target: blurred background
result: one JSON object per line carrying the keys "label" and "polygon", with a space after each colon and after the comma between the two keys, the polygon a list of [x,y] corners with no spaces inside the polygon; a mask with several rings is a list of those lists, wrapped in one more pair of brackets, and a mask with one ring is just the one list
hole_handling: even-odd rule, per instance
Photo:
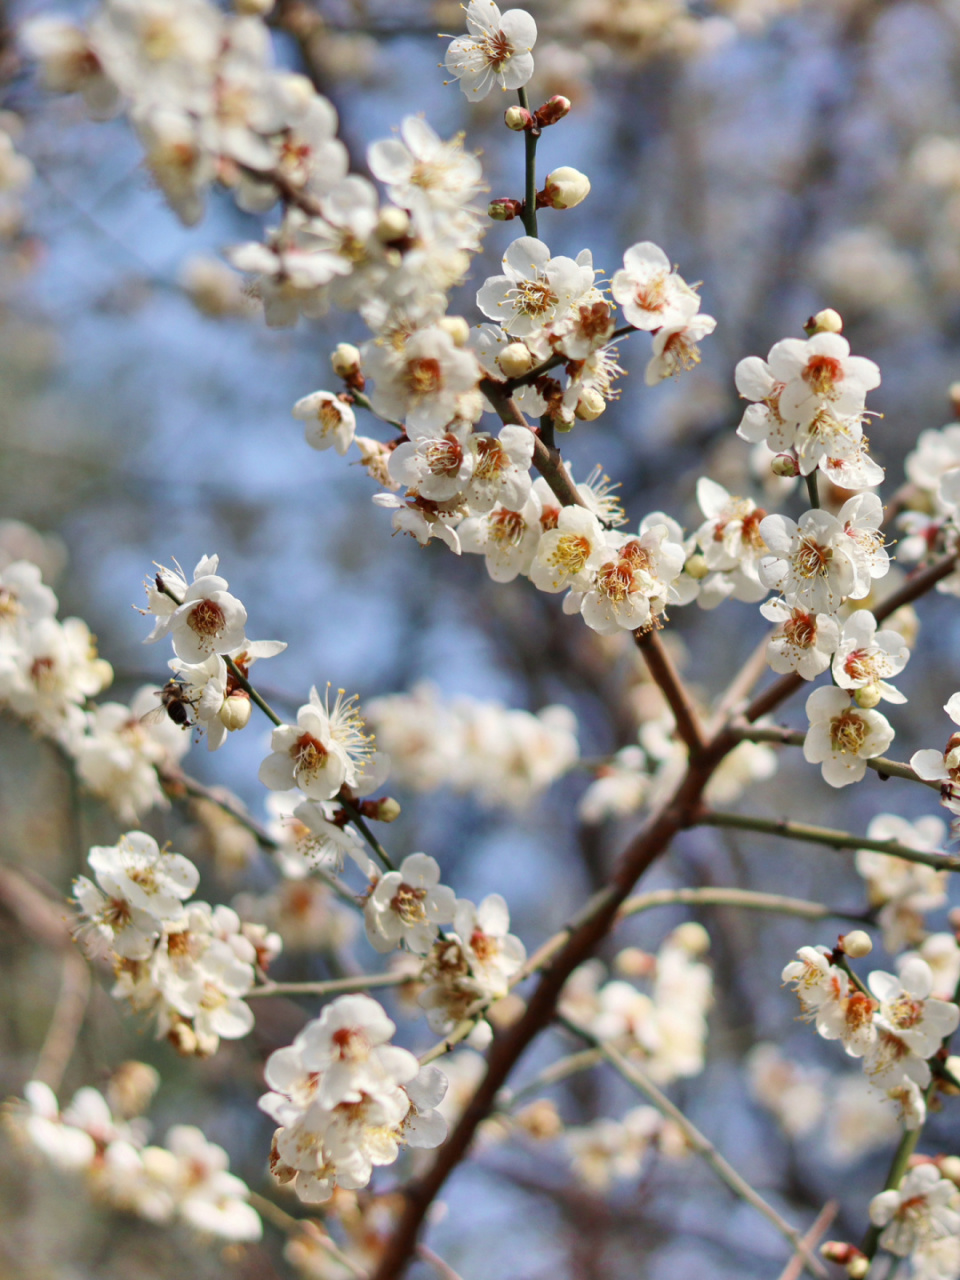
{"label": "blurred background", "polygon": [[[164,646],[143,648],[142,583],[154,561],[188,567],[212,552],[250,613],[249,634],[290,644],[269,667],[270,696],[292,709],[326,681],[369,698],[431,681],[445,698],[466,695],[536,712],[558,702],[576,713],[581,755],[589,760],[629,745],[660,708],[627,635],[604,641],[522,580],[504,588],[488,580],[482,560],[390,535],[389,514],[371,505],[372,480],[348,459],[308,451],[290,406],[304,394],[334,385],[328,358],[336,342],[364,336],[352,315],[271,331],[236,289],[222,318],[202,313],[190,298],[197,257],[260,235],[263,222],[216,198],[198,229],[182,229],[145,173],[136,141],[123,122],[89,123],[78,100],[44,96],[16,50],[15,24],[49,6],[5,4],[0,47],[4,110],[16,113],[36,179],[0,217],[0,514],[48,536],[39,549],[65,615],[84,617],[116,672],[111,698],[166,679]],[[807,503],[763,488],[738,437],[734,363],[800,331],[808,315],[827,305],[841,311],[853,349],[881,365],[870,442],[893,494],[918,433],[950,420],[948,388],[960,371],[960,7],[952,0],[743,0],[686,6],[678,0],[530,0],[540,28],[531,101],[563,92],[575,107],[540,143],[542,171],[568,163],[589,174],[593,194],[576,210],[541,215],[541,235],[555,254],[589,249],[610,275],[633,241],[659,242],[719,321],[695,372],[646,390],[643,340],[622,343],[623,395],[596,423],[580,423],[562,445],[577,480],[598,464],[617,484],[631,524],[659,509],[696,528],[695,480],[703,473],[794,517]],[[782,1240],[696,1161],[651,1151],[623,1176],[583,1173],[563,1138],[492,1128],[445,1190],[430,1243],[465,1279],[777,1276],[786,1258]],[[831,1236],[858,1239],[897,1132],[869,1115],[843,1149],[825,1153],[823,1118],[777,1125],[744,1064],[756,1044],[773,1041],[816,1091],[834,1096],[846,1069],[840,1052],[800,1023],[779,973],[798,945],[833,942],[838,929],[723,909],[667,909],[624,925],[604,958],[629,944],[652,953],[679,922],[696,918],[708,928],[715,990],[705,1069],[671,1095],[788,1219],[806,1224],[831,1195],[842,1202]],[[492,196],[521,194],[523,143],[503,128],[499,92],[474,107],[442,77],[438,31],[460,32],[463,14],[455,4],[279,1],[272,17],[278,61],[307,72],[337,106],[354,169],[363,173],[365,146],[419,111],[444,138],[462,129],[482,157]],[[427,793],[395,787],[404,813],[386,833],[391,850],[430,852],[462,896],[503,892],[528,951],[555,930],[600,882],[640,816],[584,825],[577,811],[591,772],[577,770],[518,811],[440,787]],[[294,1257],[276,1232],[257,1247],[197,1250],[176,1232],[96,1210],[69,1179],[49,1173],[4,1135],[0,1174],[0,1274],[13,1280],[153,1279],[181,1275],[186,1248],[194,1277],[341,1276],[332,1263]],[[156,1128],[198,1122],[252,1187],[296,1209],[265,1173],[270,1124],[254,1109],[266,1053],[289,1041],[314,1007],[283,1000],[258,1002],[256,1033],[203,1062],[182,1059],[115,1004],[97,977],[61,1093],[103,1082],[126,1057],[152,1062],[164,1080],[150,1115]],[[0,718],[0,860],[40,892],[68,894],[91,842],[113,843],[123,828],[102,804],[77,792],[51,744]],[[144,827],[198,860],[210,902],[274,895],[263,909],[288,942],[277,976],[322,979],[335,963],[370,965],[372,953],[331,901],[279,906],[271,865],[208,810],[155,812]],[[739,884],[863,910],[866,890],[846,854],[702,829],[682,835],[643,886]],[[0,1094],[18,1094],[32,1074],[69,964],[7,892],[0,906]],[[934,794],[894,780],[833,792],[801,761],[785,756],[776,779],[749,781],[744,807],[863,832],[877,813],[937,813]],[[948,737],[941,705],[960,684],[960,615],[952,596],[921,603],[919,648],[898,684],[911,700],[893,713],[898,760]],[[675,609],[668,633],[686,676],[705,699],[716,696],[765,631],[755,606],[731,603],[715,614]],[[256,724],[214,756],[195,745],[184,765],[201,782],[228,785],[262,818],[264,794],[255,777],[268,735]],[[574,1128],[637,1105],[622,1082],[600,1070],[544,1092]],[[960,1121],[950,1108],[929,1123],[925,1149],[957,1151]],[[551,1032],[522,1061],[519,1084],[572,1045]],[[402,1041],[419,1051],[432,1041],[422,1020],[388,998]],[[516,226],[491,225],[477,274],[494,273]],[[473,322],[472,284],[450,303]],[[3,525],[5,555],[23,532]],[[803,724],[800,699],[782,717]],[[403,1164],[374,1183],[387,1191]],[[927,926],[945,929],[945,905]]]}

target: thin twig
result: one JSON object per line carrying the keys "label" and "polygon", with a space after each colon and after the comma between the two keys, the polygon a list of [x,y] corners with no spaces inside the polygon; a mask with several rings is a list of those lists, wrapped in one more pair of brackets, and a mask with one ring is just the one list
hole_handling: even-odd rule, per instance
{"label": "thin twig", "polygon": [[416,975],[396,973],[381,973],[377,974],[361,975],[316,982],[268,982],[254,988],[245,995],[244,999],[287,995],[308,995],[323,996],[364,991],[368,989],[401,986],[417,981]]}
{"label": "thin twig", "polygon": [[[831,1225],[839,1210],[839,1202],[835,1200],[830,1200],[824,1206],[811,1226],[803,1237],[803,1243],[807,1250],[812,1252]],[[779,1276],[778,1280],[798,1280],[804,1264],[803,1255],[796,1251]]]}
{"label": "thin twig", "polygon": [[[802,732],[776,726],[742,726],[735,729],[741,739],[756,742],[765,742],[779,745],[803,747],[807,735]],[[893,776],[920,783],[940,793],[941,788],[940,783],[921,778],[911,766],[880,756],[865,759],[864,763],[885,778]]]}
{"label": "thin twig", "polygon": [[869,918],[866,913],[846,911],[815,902],[774,894],[736,888],[702,887],[661,890],[628,898],[621,907],[617,916],[618,921],[657,907],[672,905],[713,906],[727,906],[795,916],[811,920],[838,918],[866,922]]}
{"label": "thin twig", "polygon": [[706,748],[707,740],[694,704],[654,626],[646,630],[634,632],[636,644],[643,656],[653,679],[663,694],[674,716],[678,735],[688,748],[693,759]]}
{"label": "thin twig", "polygon": [[459,1274],[446,1262],[424,1244],[419,1244],[417,1251],[418,1255],[432,1267],[441,1280],[461,1280]]}
{"label": "thin twig", "polygon": [[732,1192],[761,1213],[792,1246],[801,1257],[808,1271],[822,1279],[828,1272],[808,1248],[800,1232],[789,1224],[729,1163],[709,1140],[670,1100],[643,1071],[607,1042],[603,1041],[562,1014],[557,1020],[571,1032],[600,1050],[604,1058],[625,1080],[648,1098],[659,1111],[680,1129],[691,1148],[700,1155]]}
{"label": "thin twig", "polygon": [[33,1078],[46,1084],[56,1093],[73,1052],[87,1009],[91,987],[90,967],[76,950],[65,950],[60,989],[47,1034],[39,1054]]}
{"label": "thin twig", "polygon": [[701,810],[696,819],[696,824],[744,830],[827,846],[840,850],[869,850],[947,871],[960,872],[960,856],[914,849],[895,840],[879,840],[856,834],[783,819],[773,819],[750,815]]}
{"label": "thin twig", "polygon": [[[527,236],[538,238],[537,207],[536,158],[538,133],[532,129],[524,130],[525,156],[525,198],[522,218]],[[521,87],[518,91],[519,106],[529,112],[529,103],[526,89]]]}

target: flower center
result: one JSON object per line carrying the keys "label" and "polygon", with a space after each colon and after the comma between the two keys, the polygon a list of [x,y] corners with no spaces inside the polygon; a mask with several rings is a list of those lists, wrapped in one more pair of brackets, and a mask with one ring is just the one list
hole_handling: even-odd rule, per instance
{"label": "flower center", "polygon": [[188,615],[187,622],[190,627],[198,636],[209,637],[216,637],[225,627],[225,616],[221,607],[212,600],[201,600]]}
{"label": "flower center", "polygon": [[598,572],[596,586],[597,591],[601,594],[607,596],[613,604],[618,605],[624,603],[628,598],[635,585],[632,571],[628,560],[622,559],[615,562],[610,562],[602,566]]}
{"label": "flower center", "polygon": [[591,545],[589,539],[582,535],[572,534],[561,535],[550,558],[550,562],[567,574],[572,575],[580,572],[588,560],[591,550]]}
{"label": "flower center", "polygon": [[498,441],[490,437],[482,437],[476,441],[477,458],[476,477],[485,480],[492,479],[501,473],[509,464],[509,458]]}
{"label": "flower center", "polygon": [[522,280],[515,287],[516,300],[515,305],[519,313],[532,317],[547,317],[558,304],[558,298],[547,281],[539,280]]}
{"label": "flower center", "polygon": [[425,459],[430,470],[434,475],[456,476],[463,462],[463,449],[455,435],[449,433],[440,440],[431,442],[426,448],[424,453]]}
{"label": "flower center", "polygon": [[55,663],[51,657],[46,656],[35,659],[31,666],[30,671],[31,680],[40,691],[55,689],[56,680]]}
{"label": "flower center", "polygon": [[867,725],[863,718],[851,709],[832,719],[830,730],[831,741],[834,751],[839,753],[858,755],[864,744],[868,733]]}
{"label": "flower center", "polygon": [[666,301],[666,285],[667,273],[661,271],[651,278],[636,285],[634,300],[637,306],[644,310],[658,312],[662,310]]}
{"label": "flower center", "polygon": [[427,890],[415,888],[403,882],[390,902],[391,909],[400,917],[404,924],[410,925],[420,923],[426,920],[426,910],[424,904]]}
{"label": "flower center", "polygon": [[443,387],[443,379],[440,361],[435,358],[419,357],[407,361],[405,372],[405,382],[410,393],[416,396],[423,396],[435,394]]}
{"label": "flower center", "polygon": [[314,775],[323,769],[329,753],[326,747],[318,740],[306,732],[296,741],[290,749],[290,754],[294,762],[294,774],[296,778],[302,773],[308,775]]}
{"label": "flower center", "polygon": [[513,46],[501,29],[495,33],[487,34],[479,41],[477,46],[487,64],[496,72],[500,71],[503,65],[514,54]]}
{"label": "flower center", "polygon": [[369,1056],[369,1042],[363,1031],[357,1028],[343,1027],[334,1032],[331,1037],[331,1043],[337,1057],[342,1061],[360,1061]]}
{"label": "flower center", "polygon": [[795,612],[791,618],[783,625],[783,634],[789,644],[798,648],[806,649],[814,646],[817,638],[817,629],[815,616],[807,613]]}
{"label": "flower center", "polygon": [[492,959],[496,956],[498,948],[495,939],[485,934],[478,926],[472,933],[470,939],[470,947],[475,956],[481,963],[485,963]]}
{"label": "flower center", "polygon": [[836,385],[843,380],[844,374],[842,362],[837,358],[824,355],[816,355],[809,360],[803,372],[802,376],[816,395],[834,397]]}
{"label": "flower center", "polygon": [[526,522],[520,513],[502,508],[492,513],[488,520],[489,538],[503,548],[519,545],[526,530]]}
{"label": "flower center", "polygon": [[794,559],[795,571],[799,577],[807,579],[826,575],[834,553],[831,547],[822,545],[809,537],[805,537],[801,541]]}

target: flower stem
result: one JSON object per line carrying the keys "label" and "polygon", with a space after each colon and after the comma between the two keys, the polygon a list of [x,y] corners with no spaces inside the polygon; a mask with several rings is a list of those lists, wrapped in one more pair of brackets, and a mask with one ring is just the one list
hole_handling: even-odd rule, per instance
{"label": "flower stem", "polygon": [[[525,195],[523,221],[527,235],[538,238],[537,220],[536,151],[537,147],[537,134],[529,129],[524,132],[525,148]],[[519,105],[529,112],[529,103],[526,89],[521,87],[518,91]]]}
{"label": "flower stem", "polygon": [[810,503],[812,508],[817,509],[821,507],[818,488],[818,472],[815,470],[805,477],[805,479]]}

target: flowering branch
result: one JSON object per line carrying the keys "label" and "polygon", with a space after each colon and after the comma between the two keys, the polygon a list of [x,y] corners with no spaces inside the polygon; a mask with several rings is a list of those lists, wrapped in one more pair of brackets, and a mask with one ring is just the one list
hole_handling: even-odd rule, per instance
{"label": "flowering branch", "polygon": [[[807,737],[806,733],[776,726],[735,726],[735,731],[740,739],[746,741],[771,743],[778,745],[803,747]],[[939,793],[941,789],[940,783],[921,778],[911,766],[880,756],[865,759],[865,764],[880,774],[883,779],[893,776],[920,783],[935,790]]]}
{"label": "flowering branch", "polygon": [[[863,922],[870,919],[866,913],[849,912],[818,903],[781,895],[736,888],[702,887],[660,890],[628,898],[618,912],[618,921],[660,906],[677,905],[708,906],[729,906],[795,916],[812,920],[839,918]],[[956,861],[960,870],[960,857]]]}
{"label": "flowering branch", "polygon": [[694,758],[706,747],[706,737],[692,700],[659,636],[657,629],[652,626],[646,630],[641,630],[634,633],[636,645],[643,655],[652,677],[663,693],[674,716],[678,734]]}
{"label": "flowering branch", "polygon": [[[527,235],[534,238],[538,237],[537,210],[536,155],[539,131],[531,128],[524,131],[525,155],[525,194],[522,218]],[[529,103],[526,89],[522,87],[518,89],[519,104],[522,109],[529,112]]]}
{"label": "flowering branch", "polygon": [[269,981],[247,993],[247,998],[289,995],[304,995],[327,996],[364,991],[369,989],[407,985],[416,979],[409,974],[399,973],[380,973],[353,976],[325,981],[311,982],[284,982],[278,983]]}
{"label": "flowering branch", "polygon": [[726,1160],[709,1140],[669,1099],[649,1078],[644,1072],[609,1043],[601,1040],[565,1016],[559,1015],[558,1020],[567,1030],[594,1046],[622,1078],[647,1097],[662,1114],[676,1124],[693,1150],[700,1155],[723,1182],[739,1197],[758,1211],[793,1245],[794,1251],[802,1257],[806,1269],[814,1276],[822,1279],[827,1273],[820,1261],[811,1253],[800,1232],[789,1224]]}

